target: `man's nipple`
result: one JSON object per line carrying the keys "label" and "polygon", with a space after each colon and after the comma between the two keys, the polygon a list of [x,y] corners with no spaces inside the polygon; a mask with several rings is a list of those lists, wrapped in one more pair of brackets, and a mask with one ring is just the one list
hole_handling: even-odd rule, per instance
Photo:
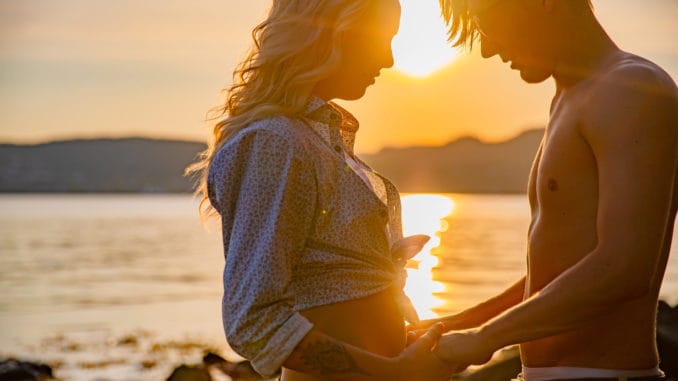
{"label": "man's nipple", "polygon": [[559,186],[558,182],[554,179],[553,178],[549,178],[548,183],[548,189],[553,192],[557,192],[559,190]]}

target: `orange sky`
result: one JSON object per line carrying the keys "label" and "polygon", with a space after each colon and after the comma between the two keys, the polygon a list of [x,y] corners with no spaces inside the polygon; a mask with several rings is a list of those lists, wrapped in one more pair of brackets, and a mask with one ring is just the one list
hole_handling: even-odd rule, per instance
{"label": "orange sky", "polygon": [[[265,13],[270,0],[204,0],[197,2],[185,0],[97,0],[9,0],[0,2],[0,141],[21,142],[39,142],[58,138],[136,135],[203,140],[208,128],[203,121],[206,110],[220,102],[220,90],[228,85],[233,67],[248,47],[250,29]],[[481,60],[474,52],[470,56],[462,52],[461,57],[431,76],[416,79],[395,69],[385,71],[363,100],[344,103],[360,119],[362,127],[357,146],[358,151],[371,152],[385,146],[440,144],[464,135],[474,135],[487,140],[500,140],[545,124],[553,85],[549,82],[538,85],[524,85],[518,75],[497,59]],[[678,2],[674,0],[593,0],[601,21],[622,48],[638,53],[662,65],[674,78],[678,80],[678,23]],[[424,25],[440,23],[438,18],[432,16]],[[438,0],[402,0],[421,2]]]}

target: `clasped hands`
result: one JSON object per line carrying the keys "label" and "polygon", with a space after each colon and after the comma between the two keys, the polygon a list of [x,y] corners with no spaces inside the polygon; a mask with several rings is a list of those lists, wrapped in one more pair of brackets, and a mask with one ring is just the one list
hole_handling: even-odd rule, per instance
{"label": "clasped hands", "polygon": [[[447,319],[422,321],[408,327],[408,347],[395,359],[399,373],[400,378],[404,380],[433,381],[437,380],[448,381],[452,374],[461,372],[470,366],[483,364],[490,360],[493,351],[486,341],[482,339],[479,330],[475,329],[454,332],[443,336],[446,330],[444,321]],[[420,251],[428,241],[430,237],[422,234],[403,238],[394,245],[392,249],[393,260],[397,267],[405,267],[406,263]]]}
{"label": "clasped hands", "polygon": [[416,380],[427,381],[448,381],[453,374],[461,372],[470,366],[484,364],[490,360],[494,351],[491,346],[483,338],[479,330],[475,329],[455,332],[443,335],[446,330],[444,324],[440,322],[431,321],[418,324],[409,328],[408,337],[408,346],[399,357],[403,366],[408,369],[404,373],[411,374],[416,374]]}

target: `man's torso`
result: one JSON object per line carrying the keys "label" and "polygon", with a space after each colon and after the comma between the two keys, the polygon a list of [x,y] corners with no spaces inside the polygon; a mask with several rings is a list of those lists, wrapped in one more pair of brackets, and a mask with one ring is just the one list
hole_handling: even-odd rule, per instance
{"label": "man's torso", "polygon": [[[525,293],[526,298],[536,293],[566,270],[576,264],[597,247],[598,169],[594,153],[582,133],[584,108],[597,106],[587,102],[589,93],[598,85],[599,78],[592,78],[557,94],[552,105],[551,119],[532,169],[529,185],[529,195],[532,217],[529,233],[528,252],[528,275]],[[571,332],[523,344],[521,350],[524,365],[531,367],[574,366],[616,369],[645,369],[654,367],[658,362],[654,334],[656,304],[662,277],[657,276],[648,295],[620,305],[608,313]],[[661,253],[647,253],[660,259],[658,272],[663,273],[668,256],[673,228],[672,223],[667,226],[666,238]],[[670,221],[674,222],[678,187],[674,187]],[[642,61],[629,55],[628,59]]]}

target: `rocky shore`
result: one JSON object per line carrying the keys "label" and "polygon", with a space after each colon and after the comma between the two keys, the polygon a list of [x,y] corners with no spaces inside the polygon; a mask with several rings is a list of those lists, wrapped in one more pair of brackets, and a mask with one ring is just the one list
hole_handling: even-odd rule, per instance
{"label": "rocky shore", "polygon": [[[228,361],[208,344],[189,341],[155,341],[147,332],[116,338],[110,338],[101,346],[96,347],[61,336],[47,339],[40,345],[57,353],[70,353],[74,355],[48,361],[40,362],[19,360],[10,356],[0,362],[0,381],[43,381],[72,379],[72,374],[79,372],[93,376],[96,371],[100,371],[96,377],[84,377],[83,379],[109,380],[156,379],[158,375],[169,381],[216,381],[227,380],[246,381],[263,380],[254,372],[248,361]],[[667,375],[667,381],[678,381],[678,307],[672,307],[660,301],[658,313],[657,342],[661,360],[661,367]],[[516,348],[509,348],[497,354],[490,363],[482,367],[473,368],[452,378],[456,381],[510,381],[520,370],[520,359]],[[109,348],[110,357],[106,359],[94,359],[89,352],[102,352],[102,347]],[[173,360],[175,364],[183,364],[173,368],[171,364]],[[118,377],[124,372],[123,378]]]}

